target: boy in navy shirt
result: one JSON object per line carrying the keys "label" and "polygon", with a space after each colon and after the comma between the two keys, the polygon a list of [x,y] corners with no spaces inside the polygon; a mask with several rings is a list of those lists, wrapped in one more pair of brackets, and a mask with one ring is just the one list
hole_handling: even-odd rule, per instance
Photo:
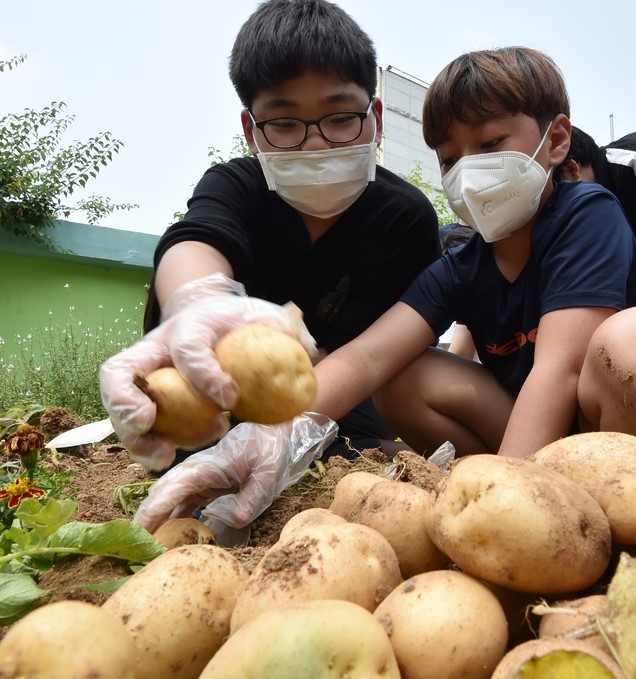
{"label": "boy in navy shirt", "polygon": [[[618,326],[630,321],[631,311],[618,313],[636,303],[634,264],[635,240],[616,197],[602,187],[588,182],[554,184],[549,175],[565,158],[570,144],[569,102],[562,75],[550,57],[531,49],[515,47],[464,54],[449,64],[429,86],[423,113],[425,141],[437,151],[449,204],[459,218],[480,234],[464,247],[450,251],[421,274],[393,308],[383,315],[371,328],[317,366],[321,387],[314,409],[335,417],[365,396],[375,392],[375,405],[406,443],[426,454],[448,439],[460,454],[491,452],[526,457],[544,445],[579,429],[609,428],[636,434],[634,399],[606,385],[601,393],[602,378],[607,379],[607,359],[630,367],[627,346],[614,348],[611,357],[597,349],[607,320]],[[430,347],[453,320],[466,325],[474,338],[481,364]]]}

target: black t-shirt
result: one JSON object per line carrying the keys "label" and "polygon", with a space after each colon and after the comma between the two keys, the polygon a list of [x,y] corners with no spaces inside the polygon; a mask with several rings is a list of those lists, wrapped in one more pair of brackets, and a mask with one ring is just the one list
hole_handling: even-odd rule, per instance
{"label": "black t-shirt", "polygon": [[631,133],[601,148],[601,155],[598,163],[593,164],[596,180],[615,194],[622,206],[633,230],[636,234],[636,133]]}
{"label": "black t-shirt", "polygon": [[358,335],[394,303],[420,271],[440,255],[436,213],[423,192],[381,167],[377,168],[376,179],[329,230],[312,244],[300,215],[274,192],[268,190],[257,158],[238,158],[209,169],[195,188],[184,220],[171,226],[160,239],[155,254],[155,269],[169,247],[184,241],[199,241],[218,249],[230,262],[236,279],[244,284],[248,294],[281,304],[292,300],[303,312],[305,322],[320,347],[332,351]]}
{"label": "black t-shirt", "polygon": [[[222,253],[232,265],[235,279],[245,284],[247,294],[277,303],[292,301],[303,311],[305,323],[319,346],[330,352],[356,337],[394,303],[419,273],[440,255],[437,218],[431,203],[420,190],[384,168],[377,166],[376,179],[326,233],[312,243],[300,215],[274,192],[268,190],[259,162],[254,156],[231,160],[208,169],[194,190],[184,220],[171,226],[160,239],[155,254],[155,269],[167,249],[180,242],[196,241],[208,244]],[[148,308],[146,330],[158,323],[157,303]]]}

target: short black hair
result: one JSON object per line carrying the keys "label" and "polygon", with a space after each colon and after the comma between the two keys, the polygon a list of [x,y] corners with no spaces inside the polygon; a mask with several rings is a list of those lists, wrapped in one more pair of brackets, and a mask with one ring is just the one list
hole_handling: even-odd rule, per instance
{"label": "short black hair", "polygon": [[602,155],[602,151],[593,138],[587,133],[577,127],[572,126],[571,134],[570,147],[563,163],[554,169],[554,177],[555,181],[561,181],[562,167],[568,160],[575,160],[580,166],[585,167],[591,166],[596,174]]}
{"label": "short black hair", "polygon": [[240,29],[231,52],[229,71],[231,80],[243,105],[250,109],[257,92],[309,72],[341,78],[345,82],[353,82],[365,89],[370,99],[375,96],[377,83],[377,57],[373,42],[357,23],[340,7],[326,0],[267,0],[261,3]]}

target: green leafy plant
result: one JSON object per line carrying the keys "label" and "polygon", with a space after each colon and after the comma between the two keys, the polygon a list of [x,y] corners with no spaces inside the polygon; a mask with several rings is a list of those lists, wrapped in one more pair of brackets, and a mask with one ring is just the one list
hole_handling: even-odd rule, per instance
{"label": "green leafy plant", "polygon": [[32,426],[22,422],[6,439],[4,449],[6,454],[18,457],[0,466],[0,520],[2,527],[0,541],[0,624],[11,624],[28,612],[36,601],[48,594],[37,586],[37,576],[53,567],[59,558],[70,555],[94,555],[125,560],[131,565],[146,563],[165,551],[165,547],[157,541],[140,525],[125,519],[117,519],[97,524],[70,520],[77,509],[77,503],[72,497],[64,496],[71,484],[68,476],[46,472],[38,463],[44,441],[44,433]]}
{"label": "green leafy plant", "polygon": [[444,192],[433,184],[431,180],[424,180],[421,161],[415,162],[412,170],[406,178],[407,181],[418,188],[426,194],[435,209],[440,227],[457,221],[457,218],[450,208]]}
{"label": "green leafy plant", "polygon": [[[64,134],[74,121],[74,116],[65,114],[66,104],[62,102],[53,102],[41,110],[26,109],[20,114],[11,113],[0,118],[0,227],[56,250],[61,249],[43,230],[55,226],[55,221],[61,217],[67,218],[74,212],[83,212],[89,224],[96,224],[100,219],[116,210],[130,210],[139,206],[132,204],[115,204],[110,199],[93,195],[72,205],[67,202],[75,190],[85,188],[122,148],[123,143],[108,132],[103,132],[85,141],[76,141],[67,146],[62,146]],[[0,72],[14,69],[26,59],[25,54],[0,63]]]}

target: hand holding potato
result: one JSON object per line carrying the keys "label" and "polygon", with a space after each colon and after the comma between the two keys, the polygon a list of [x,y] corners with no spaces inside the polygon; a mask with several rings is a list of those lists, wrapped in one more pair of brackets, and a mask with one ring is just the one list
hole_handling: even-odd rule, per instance
{"label": "hand holding potato", "polygon": [[[163,323],[131,347],[108,359],[100,369],[100,382],[102,399],[116,432],[133,459],[152,469],[165,469],[175,457],[175,444],[165,436],[151,432],[157,411],[155,403],[134,384],[134,374],[147,375],[160,368],[173,365],[200,398],[217,403],[221,409],[232,409],[239,396],[235,381],[222,370],[211,347],[224,335],[234,328],[251,323],[258,323],[280,330],[297,339],[311,356],[315,351],[315,344],[295,307],[285,307],[245,295],[243,286],[219,273],[182,286],[167,303]],[[203,446],[225,434],[228,428],[227,418],[220,411],[217,416],[210,419],[208,427],[189,442],[192,449]]]}

